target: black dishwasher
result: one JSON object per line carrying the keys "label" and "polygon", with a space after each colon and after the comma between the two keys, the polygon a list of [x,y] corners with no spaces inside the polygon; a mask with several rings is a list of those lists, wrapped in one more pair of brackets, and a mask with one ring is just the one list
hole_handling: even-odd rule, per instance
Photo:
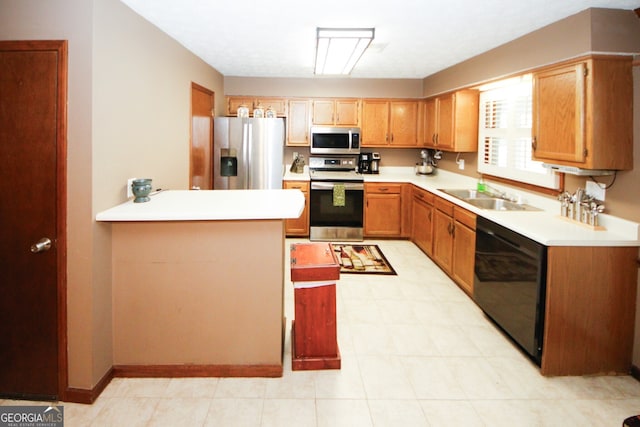
{"label": "black dishwasher", "polygon": [[546,266],[547,250],[545,246],[482,217],[477,217],[474,279],[474,299],[481,309],[527,353],[533,361],[540,365],[542,353],[543,340],[546,284]]}

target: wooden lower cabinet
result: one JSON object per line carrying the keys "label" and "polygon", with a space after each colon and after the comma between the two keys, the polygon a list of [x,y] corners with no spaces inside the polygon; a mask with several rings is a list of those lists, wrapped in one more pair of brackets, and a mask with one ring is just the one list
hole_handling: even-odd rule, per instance
{"label": "wooden lower cabinet", "polygon": [[300,217],[296,219],[285,219],[285,230],[286,236],[295,237],[304,237],[309,236],[309,195],[310,185],[309,181],[283,181],[283,189],[298,189],[303,192],[305,199],[305,207]]}
{"label": "wooden lower cabinet", "polygon": [[473,295],[475,256],[475,248],[476,230],[475,232],[476,215],[457,206],[454,209],[453,253],[452,274],[453,278],[464,291],[471,296]]}
{"label": "wooden lower cabinet", "polygon": [[453,220],[453,204],[436,196],[434,203],[433,228],[433,251],[432,258],[447,274],[451,275],[453,260],[453,231],[454,227]]}
{"label": "wooden lower cabinet", "polygon": [[635,309],[637,278],[637,247],[549,247],[547,254],[547,280],[545,318],[541,373],[548,376],[559,375],[579,375],[620,373],[627,374],[631,369],[635,319]]}
{"label": "wooden lower cabinet", "polygon": [[414,187],[412,194],[411,235],[411,240],[428,255],[432,256],[433,238],[433,205],[434,195],[427,191]]}
{"label": "wooden lower cabinet", "polygon": [[475,252],[475,227],[476,215],[443,199],[436,197],[434,202],[433,243],[432,258],[467,294],[472,295],[473,291]]}
{"label": "wooden lower cabinet", "polygon": [[402,234],[402,190],[403,184],[393,183],[365,183],[364,233],[365,237],[400,237]]}

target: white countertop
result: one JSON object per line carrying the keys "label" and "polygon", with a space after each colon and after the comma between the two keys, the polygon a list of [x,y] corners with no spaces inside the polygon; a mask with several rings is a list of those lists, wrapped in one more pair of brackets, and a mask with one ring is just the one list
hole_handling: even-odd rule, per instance
{"label": "white countertop", "polygon": [[205,190],[200,191],[180,190],[165,190],[151,195],[150,202],[136,203],[131,200],[99,213],[96,217],[96,221],[191,221],[232,220],[256,220],[298,218],[304,209],[305,201],[303,193],[298,190]]}
{"label": "white countertop", "polygon": [[[416,176],[413,167],[381,167],[379,174],[363,175],[365,182],[388,182],[411,183],[435,194],[480,216],[484,217],[545,245],[552,246],[640,246],[640,224],[605,214],[599,216],[600,225],[607,230],[593,230],[584,225],[571,223],[560,217],[560,202],[552,198],[491,182],[491,186],[512,195],[520,196],[523,202],[541,209],[543,211],[498,211],[481,209],[443,192],[437,189],[474,189],[477,181],[470,177],[438,169],[434,175]],[[285,173],[285,180],[309,180],[308,172],[304,174]]]}

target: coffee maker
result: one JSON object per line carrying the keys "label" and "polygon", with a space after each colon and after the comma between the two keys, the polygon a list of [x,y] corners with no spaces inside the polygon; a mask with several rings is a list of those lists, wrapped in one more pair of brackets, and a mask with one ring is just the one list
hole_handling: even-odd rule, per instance
{"label": "coffee maker", "polygon": [[365,152],[361,152],[359,155],[358,168],[358,172],[362,174],[368,174],[372,173],[371,169],[372,153]]}
{"label": "coffee maker", "polygon": [[371,153],[370,169],[370,173],[374,174],[378,174],[379,172],[379,167],[381,158],[380,157],[380,153],[376,152]]}

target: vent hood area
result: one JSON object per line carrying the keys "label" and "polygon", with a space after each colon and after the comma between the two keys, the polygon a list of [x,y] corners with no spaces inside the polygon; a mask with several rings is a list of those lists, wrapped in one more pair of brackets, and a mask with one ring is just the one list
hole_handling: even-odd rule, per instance
{"label": "vent hood area", "polygon": [[579,176],[602,176],[613,175],[617,172],[614,170],[588,169],[584,169],[572,166],[543,163],[542,166],[546,168],[550,169],[554,171]]}

